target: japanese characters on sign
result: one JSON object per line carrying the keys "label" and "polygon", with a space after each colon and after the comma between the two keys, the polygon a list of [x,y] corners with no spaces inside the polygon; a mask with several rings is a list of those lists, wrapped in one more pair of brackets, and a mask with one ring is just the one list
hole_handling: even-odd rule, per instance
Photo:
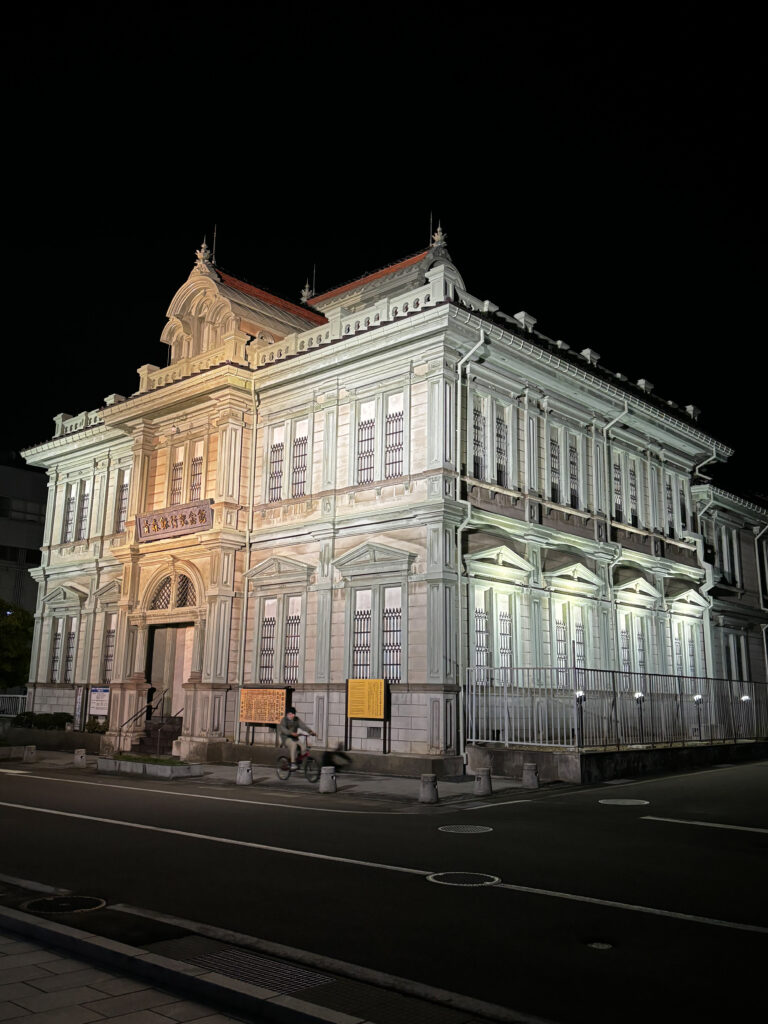
{"label": "japanese characters on sign", "polygon": [[104,716],[108,715],[109,709],[109,696],[110,692],[108,687],[92,687],[90,690],[89,699],[88,714],[96,716]]}
{"label": "japanese characters on sign", "polygon": [[287,700],[287,690],[283,688],[242,688],[241,693],[239,722],[250,722],[264,724],[276,724],[285,716]]}
{"label": "japanese characters on sign", "polygon": [[347,708],[347,719],[385,720],[385,685],[383,679],[348,679]]}
{"label": "japanese characters on sign", "polygon": [[152,541],[211,529],[213,522],[213,515],[210,498],[202,501],[181,505],[176,505],[169,508],[139,514],[136,519],[137,527],[137,537],[140,542]]}

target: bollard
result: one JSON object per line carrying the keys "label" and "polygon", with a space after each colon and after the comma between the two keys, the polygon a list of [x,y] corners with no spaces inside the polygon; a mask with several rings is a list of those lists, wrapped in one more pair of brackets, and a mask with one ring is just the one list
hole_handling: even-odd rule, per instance
{"label": "bollard", "polygon": [[480,796],[492,794],[491,772],[491,768],[479,768],[476,772],[474,782],[474,796]]}
{"label": "bollard", "polygon": [[86,748],[79,748],[74,750],[74,766],[77,767],[83,768],[87,766],[86,757]]}
{"label": "bollard", "polygon": [[253,781],[252,772],[252,762],[245,760],[238,762],[236,780],[236,785],[251,785]]}
{"label": "bollard", "polygon": [[429,804],[438,802],[437,776],[434,774],[421,774],[421,781],[419,802]]}
{"label": "bollard", "polygon": [[22,758],[23,762],[36,762],[36,745],[25,745],[23,749],[23,753]]}
{"label": "bollard", "polygon": [[319,792],[324,793],[335,793],[337,789],[336,781],[335,766],[330,765],[321,767],[321,773],[319,783]]}
{"label": "bollard", "polygon": [[539,784],[537,765],[534,763],[523,763],[522,780],[522,784],[524,788],[538,788]]}

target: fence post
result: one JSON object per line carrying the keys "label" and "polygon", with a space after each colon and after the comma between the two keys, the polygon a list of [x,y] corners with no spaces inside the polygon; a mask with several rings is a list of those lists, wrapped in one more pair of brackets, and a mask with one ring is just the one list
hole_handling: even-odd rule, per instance
{"label": "fence post", "polygon": [[618,718],[618,690],[616,680],[616,674],[614,670],[611,674],[614,697],[613,703],[614,707],[613,710],[614,728],[615,744],[617,748],[620,746],[620,740]]}

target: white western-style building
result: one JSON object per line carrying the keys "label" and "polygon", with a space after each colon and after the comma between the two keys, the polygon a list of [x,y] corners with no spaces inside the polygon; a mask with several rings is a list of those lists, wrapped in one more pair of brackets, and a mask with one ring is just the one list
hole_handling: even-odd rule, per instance
{"label": "white western-style building", "polygon": [[[81,727],[89,715],[109,716],[104,747],[128,749],[144,728],[148,686],[158,714],[180,721],[174,752],[189,758],[223,758],[236,741],[274,742],[274,711],[290,701],[326,744],[428,757],[458,755],[467,740],[510,741],[511,705],[501,715],[477,702],[477,687],[579,685],[586,672],[627,680],[637,703],[643,677],[694,680],[683,689],[700,696],[701,679],[766,682],[766,509],[714,489],[704,474],[733,453],[696,427],[697,410],[657,399],[653,386],[604,369],[598,354],[546,338],[525,311],[511,316],[468,293],[439,230],[428,250],[328,292],[291,303],[235,278],[213,264],[206,246],[167,310],[168,366],[142,366],[138,392],[127,398],[111,394],[95,412],[55,416],[55,436],[23,453],[30,464],[47,469],[49,488],[42,566],[31,571],[39,587],[27,710],[70,710]],[[385,680],[367,689],[347,680]]]}

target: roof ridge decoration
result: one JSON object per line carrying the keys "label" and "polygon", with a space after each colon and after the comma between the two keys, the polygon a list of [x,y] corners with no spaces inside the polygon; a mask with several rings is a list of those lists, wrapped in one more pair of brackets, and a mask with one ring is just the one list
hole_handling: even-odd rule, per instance
{"label": "roof ridge decoration", "polygon": [[207,245],[205,236],[200,249],[196,250],[196,261],[192,269],[192,273],[212,278],[216,280],[221,280],[214,265],[211,251]]}

